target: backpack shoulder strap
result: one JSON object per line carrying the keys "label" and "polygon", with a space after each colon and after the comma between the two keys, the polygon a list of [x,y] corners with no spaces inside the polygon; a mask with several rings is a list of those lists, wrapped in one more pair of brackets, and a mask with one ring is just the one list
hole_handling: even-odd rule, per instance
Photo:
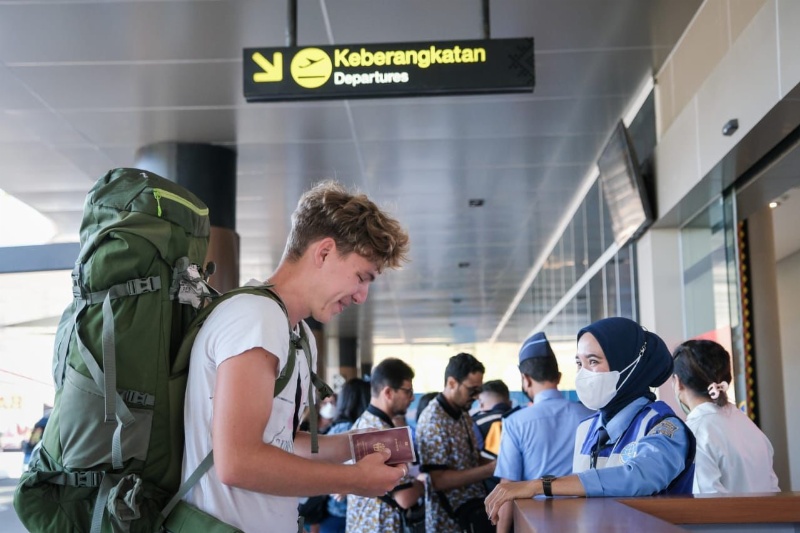
{"label": "backpack shoulder strap", "polygon": [[301,322],[299,326],[300,335],[290,332],[292,340],[292,346],[290,350],[290,357],[294,358],[294,354],[298,347],[302,350],[306,357],[310,377],[313,387],[309,387],[308,391],[309,421],[309,426],[311,437],[311,453],[318,453],[318,420],[315,401],[313,391],[316,389],[321,400],[334,394],[332,389],[313,371],[312,356],[305,329],[305,324]]}
{"label": "backpack shoulder strap", "polygon": [[[220,295],[211,296],[209,301],[199,312],[189,327],[180,347],[177,359],[188,360],[194,343],[202,325],[217,306],[223,302],[237,295],[248,294],[268,297],[275,301],[283,311],[287,318],[287,327],[291,338],[295,336],[289,323],[287,310],[284,303],[270,285],[262,285],[258,286],[246,286],[237,288]],[[275,385],[274,396],[278,396],[287,385],[290,377],[294,373],[295,361],[295,344],[290,341],[290,350],[286,365],[281,371]]]}
{"label": "backpack shoulder strap", "polygon": [[[274,396],[278,396],[288,384],[290,378],[293,374],[296,361],[296,351],[299,346],[306,355],[310,376],[315,388],[323,399],[333,394],[332,389],[320,379],[313,370],[311,351],[304,324],[300,323],[299,336],[292,330],[285,305],[278,294],[273,290],[271,285],[261,285],[236,288],[221,295],[212,296],[211,301],[199,311],[189,328],[179,350],[179,357],[189,357],[191,350],[200,328],[211,313],[220,303],[234,296],[242,294],[250,294],[268,297],[276,301],[287,316],[287,324],[290,336],[290,347],[287,362],[276,381],[274,392]],[[176,505],[196,483],[213,465],[213,451],[212,449],[186,481],[182,483],[178,491],[160,513],[162,523]],[[312,453],[318,453],[317,422],[315,404],[313,396],[313,389],[309,386],[309,407],[312,412],[310,416],[312,444]]]}

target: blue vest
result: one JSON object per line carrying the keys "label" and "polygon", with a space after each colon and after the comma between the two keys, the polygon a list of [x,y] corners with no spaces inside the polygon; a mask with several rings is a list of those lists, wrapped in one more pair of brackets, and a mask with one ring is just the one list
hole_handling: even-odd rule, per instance
{"label": "blue vest", "polygon": [[[695,438],[691,431],[674,413],[666,403],[658,401],[644,406],[636,415],[618,440],[601,448],[597,456],[595,468],[605,468],[623,465],[635,455],[638,440],[649,434],[654,427],[667,418],[672,422],[681,424],[684,428],[689,441],[687,455],[682,472],[664,489],[656,494],[691,494],[694,474]],[[598,430],[601,425],[599,412],[594,416],[584,421],[578,428],[576,438],[576,448],[573,463],[573,472],[578,473],[591,468],[591,458],[592,452],[598,441]]]}

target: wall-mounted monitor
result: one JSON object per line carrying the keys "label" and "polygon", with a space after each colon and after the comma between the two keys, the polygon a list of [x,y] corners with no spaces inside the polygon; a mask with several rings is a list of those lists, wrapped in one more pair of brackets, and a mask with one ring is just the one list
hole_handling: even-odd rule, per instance
{"label": "wall-mounted monitor", "polygon": [[636,155],[624,124],[620,121],[615,128],[597,163],[599,170],[599,179],[608,210],[611,218],[615,242],[621,247],[631,240],[637,237],[653,222],[654,212],[640,172]]}

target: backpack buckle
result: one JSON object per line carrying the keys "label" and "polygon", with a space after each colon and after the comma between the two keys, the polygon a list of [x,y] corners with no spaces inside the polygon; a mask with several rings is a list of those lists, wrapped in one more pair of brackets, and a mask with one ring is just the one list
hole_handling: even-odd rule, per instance
{"label": "backpack buckle", "polygon": [[72,290],[74,298],[79,299],[83,299],[86,293],[84,286],[82,282],[82,264],[77,264],[72,271],[71,275],[72,281]]}
{"label": "backpack buckle", "polygon": [[125,402],[137,405],[149,407],[154,407],[154,398],[152,395],[132,390],[127,390],[125,391],[119,391],[122,397]]}
{"label": "backpack buckle", "polygon": [[100,472],[92,471],[83,471],[74,473],[74,487],[96,487],[100,485],[104,474]]}
{"label": "backpack buckle", "polygon": [[152,292],[158,289],[154,287],[152,276],[147,278],[143,278],[130,280],[127,281],[127,288],[129,295],[133,295],[140,294],[146,292]]}

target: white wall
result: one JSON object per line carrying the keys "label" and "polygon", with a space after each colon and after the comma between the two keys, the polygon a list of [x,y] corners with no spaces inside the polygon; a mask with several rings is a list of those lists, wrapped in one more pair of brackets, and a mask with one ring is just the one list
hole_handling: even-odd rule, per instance
{"label": "white wall", "polygon": [[[665,214],[675,207],[701,180],[800,80],[800,65],[796,51],[800,45],[800,2],[793,0],[745,0],[738,1],[706,0],[667,61],[657,74],[655,89],[659,140],[656,150],[656,164],[658,213]],[[738,118],[739,130],[732,136],[721,135],[722,126],[731,118]]]}
{"label": "white wall", "polygon": [[800,250],[777,263],[777,274],[779,319],[781,334],[783,378],[786,416],[786,428],[788,445],[791,486],[782,485],[782,490],[800,491],[800,417],[797,410],[800,405],[800,353],[798,349],[800,345],[800,277]]}
{"label": "white wall", "polygon": [[[685,339],[683,320],[682,285],[680,262],[680,250],[679,229],[651,229],[637,242],[637,259],[639,302],[639,321],[641,325],[661,336],[671,351]],[[657,390],[657,398],[668,403],[681,418],[686,419],[674,397],[671,378]]]}
{"label": "white wall", "polygon": [[[800,65],[796,51],[800,45],[800,0],[706,0],[661,70],[657,73],[655,90],[659,141],[656,148],[657,212],[663,215],[682,207],[681,202],[706,175],[800,80]],[[762,290],[762,304],[775,306],[775,298],[788,307],[769,314],[762,310],[761,317],[780,315],[780,326],[775,335],[762,336],[762,341],[781,338],[774,350],[764,348],[765,368],[760,377],[779,380],[775,391],[765,383],[761,388],[762,409],[776,408],[763,417],[765,432],[775,434],[777,463],[784,491],[790,476],[792,488],[800,488],[800,419],[795,408],[800,404],[800,356],[796,355],[800,331],[797,318],[800,307],[800,257],[792,263],[780,261],[777,273],[761,277],[779,283],[768,298]],[[675,243],[669,233],[658,235],[651,231],[639,242],[639,279],[642,307],[642,322],[670,340],[679,332],[676,317],[684,318],[682,306],[672,317],[668,312],[679,298],[680,283],[672,285],[669,280],[680,279],[681,265],[679,253],[669,258],[663,249],[675,249]],[[721,134],[722,125],[730,118],[738,118],[740,127],[736,134],[727,138]],[[774,248],[770,248],[770,268],[774,267]],[[788,465],[787,447],[792,458]],[[785,387],[786,397],[778,392]],[[774,399],[781,407],[769,403]],[[783,369],[773,367],[782,363]]]}
{"label": "white wall", "polygon": [[639,323],[660,336],[671,350],[686,339],[683,322],[682,277],[680,258],[679,229],[651,229],[637,241],[637,258],[639,301]]}

